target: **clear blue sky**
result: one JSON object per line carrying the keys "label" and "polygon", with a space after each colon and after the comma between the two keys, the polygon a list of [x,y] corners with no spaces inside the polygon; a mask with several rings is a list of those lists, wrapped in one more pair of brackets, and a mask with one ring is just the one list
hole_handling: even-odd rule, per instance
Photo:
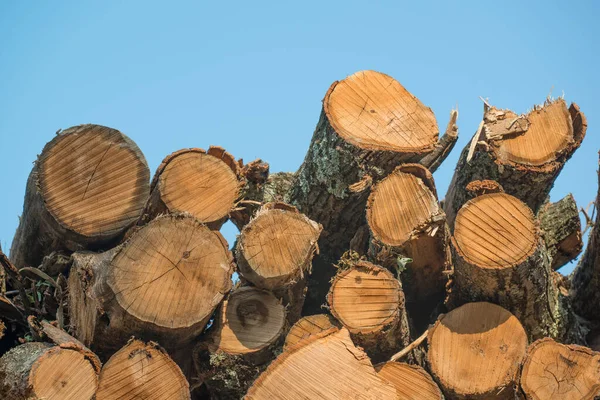
{"label": "clear blue sky", "polygon": [[[32,2],[7,0],[0,3],[0,244],[8,250],[21,212],[26,180],[37,154],[58,129],[84,123],[102,124],[121,130],[139,144],[153,172],[164,156],[179,148],[219,145],[247,161],[259,157],[270,162],[272,171],[294,171],[301,164],[319,115],[322,99],[330,83],[362,69],[374,69],[391,75],[434,110],[439,126],[445,127],[450,109],[458,103],[460,138],[457,148],[435,176],[440,195],[445,193],[459,153],[475,131],[481,119],[482,104],[478,96],[487,97],[493,105],[524,112],[552,92],[556,97],[564,92],[567,101],[577,101],[590,123],[587,137],[558,180],[551,196],[555,200],[572,191],[581,206],[593,200],[596,192],[600,110],[598,70],[600,63],[600,2],[448,2],[444,3],[339,1],[256,2],[46,1]],[[231,243],[235,233],[229,225],[224,231]]]}

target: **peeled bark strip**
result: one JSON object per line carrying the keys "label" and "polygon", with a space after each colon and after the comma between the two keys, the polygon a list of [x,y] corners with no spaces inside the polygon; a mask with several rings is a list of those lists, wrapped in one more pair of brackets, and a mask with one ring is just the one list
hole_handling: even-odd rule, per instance
{"label": "peeled bark strip", "polygon": [[452,243],[454,267],[450,297],[450,304],[454,306],[473,301],[488,301],[500,305],[513,313],[522,322],[531,338],[535,339],[547,336],[558,338],[564,337],[566,323],[557,288],[552,278],[552,272],[547,258],[544,253],[545,249],[532,213],[528,206],[514,197],[503,193],[493,193],[479,196],[466,203],[458,213]]}
{"label": "peeled bark strip", "polygon": [[534,342],[528,349],[521,376],[521,387],[527,400],[542,400],[559,398],[563,400],[592,400],[600,397],[600,353],[592,351],[589,348],[575,345],[563,345],[549,338],[545,338]]}
{"label": "peeled bark strip", "polygon": [[242,277],[259,288],[270,290],[283,301],[288,310],[288,321],[292,324],[299,319],[304,301],[306,286],[306,278],[311,270],[311,262],[314,254],[317,249],[317,242],[321,230],[321,226],[300,213],[293,207],[280,203],[268,203],[257,214],[253,220],[244,227],[237,242],[236,253],[237,266]]}
{"label": "peeled bark strip", "polygon": [[386,363],[374,366],[379,376],[390,383],[396,388],[398,400],[412,400],[416,399],[425,400],[443,400],[442,392],[428,373],[421,367],[404,363],[390,361]]}
{"label": "peeled bark strip", "polygon": [[490,303],[480,302],[466,304],[442,316],[429,331],[428,343],[429,343],[428,359],[430,370],[442,389],[447,399],[514,399],[519,367],[526,353],[527,339],[525,331],[517,318],[505,309]]}
{"label": "peeled bark strip", "polygon": [[103,357],[111,354],[123,345],[132,335],[148,340],[157,340],[167,349],[177,348],[187,343],[202,332],[214,310],[231,288],[232,258],[226,242],[219,233],[210,230],[194,218],[186,215],[166,215],[157,218],[133,234],[123,245],[104,253],[73,253],[74,262],[69,279],[69,310],[76,337]]}
{"label": "peeled bark strip", "polygon": [[364,349],[373,361],[378,362],[388,358],[411,341],[406,315],[404,297],[401,284],[388,270],[365,261],[359,261],[353,267],[340,272],[334,278],[327,298],[332,315],[342,323],[352,335],[353,341]]}
{"label": "peeled bark strip", "polygon": [[550,203],[543,205],[539,213],[538,217],[546,246],[548,256],[551,261],[551,266],[553,270],[557,270],[569,262],[575,259],[581,252],[583,246],[581,224],[577,205],[571,193],[555,203]]}
{"label": "peeled bark strip", "polygon": [[190,399],[189,385],[183,374],[177,365],[160,346],[153,342],[145,343],[138,340],[131,340],[128,344],[112,356],[104,366],[101,371],[98,390],[96,396],[96,400],[133,400],[137,399],[154,400],[170,399],[177,400]]}
{"label": "peeled bark strip", "polygon": [[11,259],[18,268],[29,266],[37,267],[45,256],[56,250],[66,250],[73,251],[98,248],[112,244],[139,218],[149,192],[149,170],[144,156],[133,141],[117,130],[97,125],[79,125],[58,133],[54,139],[47,143],[37,160],[27,182],[23,213],[11,247]]}
{"label": "peeled bark strip", "polygon": [[145,208],[143,219],[145,223],[160,214],[169,213],[185,212],[189,213],[213,229],[219,229],[226,220],[230,211],[234,208],[244,182],[241,178],[238,164],[232,155],[218,147],[210,147],[208,151],[198,148],[184,149],[173,153],[166,157],[156,171],[151,186],[151,193]]}
{"label": "peeled bark strip", "polygon": [[339,323],[331,315],[325,314],[315,314],[300,319],[290,329],[286,337],[283,349],[286,350],[297,344],[301,341],[321,332],[329,330],[333,328],[339,328]]}
{"label": "peeled bark strip", "polygon": [[585,116],[573,102],[568,110],[564,100],[560,98],[553,101],[546,101],[543,106],[536,106],[529,114],[520,116],[511,111],[486,107],[482,124],[469,145],[463,151],[458,162],[455,173],[447,193],[444,205],[449,224],[453,226],[456,213],[468,199],[468,194],[465,189],[468,183],[475,180],[489,179],[496,181],[504,188],[505,192],[516,197],[527,204],[536,213],[546,200],[556,178],[568,160],[580,145],[586,133],[587,123]]}
{"label": "peeled bark strip", "polygon": [[40,399],[51,400],[87,400],[92,399],[98,386],[98,374],[100,370],[100,366],[94,359],[90,359],[85,351],[72,344],[53,346],[47,343],[31,342],[13,348],[0,359],[0,398],[7,400]]}
{"label": "peeled bark strip", "polygon": [[197,357],[200,378],[214,398],[241,398],[256,378],[276,356],[276,351],[280,350],[286,318],[285,308],[270,292],[251,287],[242,287],[235,290],[223,304],[215,322],[214,333],[203,346],[207,349],[200,351]]}
{"label": "peeled bark strip", "polygon": [[271,399],[285,399],[289,400],[300,399],[378,399],[397,399],[395,388],[377,375],[367,355],[359,348],[355,347],[346,329],[337,330],[333,329],[314,335],[281,354],[255,382],[244,398],[248,400]]}
{"label": "peeled bark strip", "polygon": [[[323,225],[324,230],[319,243],[323,256],[316,265],[310,280],[309,301],[306,309],[311,313],[318,313],[329,287],[328,283],[335,273],[332,265],[349,247],[350,241],[360,226],[366,225],[364,214],[368,191],[369,182],[382,178],[403,162],[416,162],[427,159],[426,167],[439,165],[447,153],[440,149],[451,146],[452,140],[437,142],[439,130],[433,112],[390,76],[373,71],[360,71],[339,82],[333,82],[323,101],[323,109],[304,162],[296,174],[296,180],[289,193],[289,201],[310,218]],[[434,152],[440,156],[425,158]]]}

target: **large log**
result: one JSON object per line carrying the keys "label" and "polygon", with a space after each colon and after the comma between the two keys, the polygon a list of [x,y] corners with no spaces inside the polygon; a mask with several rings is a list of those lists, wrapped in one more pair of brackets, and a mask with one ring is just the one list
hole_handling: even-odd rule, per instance
{"label": "large log", "polygon": [[471,142],[462,152],[447,193],[444,205],[449,224],[453,226],[456,213],[470,197],[466,187],[471,181],[489,179],[499,182],[506,192],[525,202],[536,213],[546,200],[556,178],[568,160],[580,145],[586,133],[587,123],[585,116],[573,102],[568,110],[564,100],[560,98],[553,101],[546,101],[543,106],[537,106],[526,115],[518,115],[511,111],[485,106],[483,119]]}
{"label": "large log", "polygon": [[412,400],[416,399],[425,400],[443,400],[442,392],[430,375],[420,366],[391,361],[375,366],[376,371],[380,377],[389,382],[396,388],[398,400]]}
{"label": "large log", "polygon": [[117,130],[97,125],[79,125],[60,132],[47,144],[36,161],[28,179],[22,216],[11,247],[11,259],[18,268],[29,266],[36,267],[41,263],[43,257],[54,251],[73,251],[106,247],[118,241],[125,231],[139,218],[149,192],[149,170],[144,156],[133,141]]}
{"label": "large log", "polygon": [[283,349],[285,350],[294,346],[303,340],[308,338],[314,335],[333,328],[339,328],[339,322],[329,314],[316,314],[304,317],[297,321],[290,329],[286,337]]}
{"label": "large log", "polygon": [[432,374],[442,389],[447,399],[469,399],[474,400],[493,399],[514,399],[517,386],[519,367],[525,355],[527,346],[527,336],[518,319],[508,311],[492,303],[480,302],[466,304],[440,317],[429,331],[428,340],[429,345],[428,360]]}
{"label": "large log", "polygon": [[188,343],[203,331],[215,308],[231,288],[232,258],[226,242],[218,232],[212,231],[191,216],[170,214],[155,219],[136,232],[123,244],[109,251],[100,254],[85,252],[73,254],[73,265],[69,279],[69,310],[76,337],[95,351],[104,359],[122,346],[133,335],[145,340],[155,340],[169,350],[178,348]]}

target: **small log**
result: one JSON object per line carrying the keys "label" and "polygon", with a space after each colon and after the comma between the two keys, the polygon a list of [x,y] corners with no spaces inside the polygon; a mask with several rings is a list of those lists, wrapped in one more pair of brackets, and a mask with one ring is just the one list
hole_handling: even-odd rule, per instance
{"label": "small log", "polygon": [[379,362],[387,359],[400,348],[410,343],[410,336],[405,306],[404,296],[401,284],[388,270],[365,261],[359,261],[352,267],[339,272],[334,278],[327,298],[332,315],[351,333],[353,341],[364,349],[374,362]]}
{"label": "small log", "polygon": [[250,282],[257,287],[272,291],[283,303],[287,307],[288,321],[291,325],[299,319],[304,301],[306,288],[306,279],[311,270],[313,256],[317,248],[317,241],[321,230],[321,226],[300,213],[293,207],[280,203],[267,203],[257,214],[241,231],[236,248],[236,255],[237,265],[242,278]]}
{"label": "small log", "polygon": [[144,156],[133,141],[117,130],[97,125],[79,125],[58,133],[44,148],[34,165],[27,183],[23,212],[10,251],[12,261],[18,268],[39,266],[44,256],[54,251],[75,251],[109,246],[117,242],[123,234],[139,217],[149,193],[149,170]]}
{"label": "small log", "polygon": [[375,369],[380,377],[392,384],[396,388],[398,400],[412,400],[416,399],[425,400],[443,400],[442,392],[430,375],[420,366],[397,362],[390,361],[382,364],[376,365]]}
{"label": "small log", "polygon": [[556,178],[565,164],[579,146],[585,136],[587,125],[586,117],[573,102],[568,109],[564,100],[560,98],[553,101],[546,101],[543,106],[537,106],[526,115],[518,115],[511,111],[485,106],[482,124],[469,144],[462,152],[458,162],[444,202],[444,207],[450,226],[453,227],[456,214],[469,198],[466,186],[471,181],[488,179],[496,181],[503,187],[505,192],[523,201],[536,213],[546,200]]}
{"label": "small log", "polygon": [[517,318],[505,309],[490,303],[481,302],[467,304],[441,316],[430,330],[428,340],[429,345],[428,360],[432,374],[442,389],[447,399],[514,399],[520,365],[526,353],[527,339],[525,331]]}
{"label": "small log", "polygon": [[169,350],[184,346],[203,331],[214,310],[231,288],[232,256],[224,239],[218,232],[212,231],[191,216],[169,214],[155,219],[134,233],[124,244],[104,253],[73,253],[73,265],[69,279],[69,308],[75,336],[105,359],[121,347],[133,335],[142,339],[158,341]]}
{"label": "small log", "polygon": [[339,328],[339,322],[330,315],[328,314],[316,314],[314,315],[306,316],[297,321],[290,329],[286,337],[283,349],[286,350],[296,345],[303,340],[321,332],[329,330],[333,328]]}
{"label": "small log", "polygon": [[359,348],[355,347],[346,329],[332,329],[312,336],[281,354],[254,383],[244,399],[250,400],[284,398],[289,400],[302,399],[378,399],[397,399],[395,388],[378,376],[366,354]]}
{"label": "small log", "polygon": [[[265,200],[266,194],[267,181],[270,177],[269,172],[269,164],[259,159],[257,159],[241,167],[241,175],[244,179],[244,183],[239,200],[234,209],[229,212],[229,217],[233,224],[240,230],[246,225],[260,208],[263,203],[269,202],[269,200]],[[242,160],[239,161],[241,166]]]}
{"label": "small log", "polygon": [[100,365],[94,357],[90,358],[89,353],[74,344],[66,344],[59,346],[53,346],[47,343],[29,342],[14,348],[0,358],[0,398],[7,400],[40,399],[73,400],[89,400],[93,398],[98,386],[98,375],[100,371]]}
{"label": "small log", "polygon": [[574,345],[563,345],[549,338],[545,338],[532,343],[528,349],[521,376],[521,387],[527,400],[542,400],[559,398],[563,400],[593,400],[600,397],[600,353],[593,351],[586,347]]}
{"label": "small log", "polygon": [[99,385],[95,400],[133,400],[137,399],[154,400],[170,399],[177,400],[191,399],[189,385],[183,374],[177,365],[160,346],[152,342],[147,343],[137,340],[131,340],[121,349],[111,357],[102,369],[99,380]]}

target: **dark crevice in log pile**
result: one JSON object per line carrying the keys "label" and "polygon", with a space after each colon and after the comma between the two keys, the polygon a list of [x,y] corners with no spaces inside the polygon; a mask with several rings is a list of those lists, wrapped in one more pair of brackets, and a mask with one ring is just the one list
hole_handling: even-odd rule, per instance
{"label": "dark crevice in log pile", "polygon": [[586,117],[573,102],[568,110],[564,99],[551,100],[546,101],[543,106],[537,106],[527,115],[518,115],[511,111],[485,106],[484,117],[470,144],[462,151],[444,202],[444,206],[451,228],[458,211],[469,198],[466,187],[471,181],[488,179],[496,181],[503,187],[505,192],[522,200],[536,213],[546,200],[556,178],[565,164],[579,146],[585,136],[587,125]]}
{"label": "dark crevice in log pile", "polygon": [[79,125],[58,133],[54,139],[47,143],[34,165],[27,182],[23,211],[10,251],[12,261],[19,268],[28,266],[37,267],[45,256],[54,251],[72,251],[105,248],[118,242],[125,232],[139,217],[149,193],[149,170],[144,156],[133,141],[117,130],[97,125]]}

